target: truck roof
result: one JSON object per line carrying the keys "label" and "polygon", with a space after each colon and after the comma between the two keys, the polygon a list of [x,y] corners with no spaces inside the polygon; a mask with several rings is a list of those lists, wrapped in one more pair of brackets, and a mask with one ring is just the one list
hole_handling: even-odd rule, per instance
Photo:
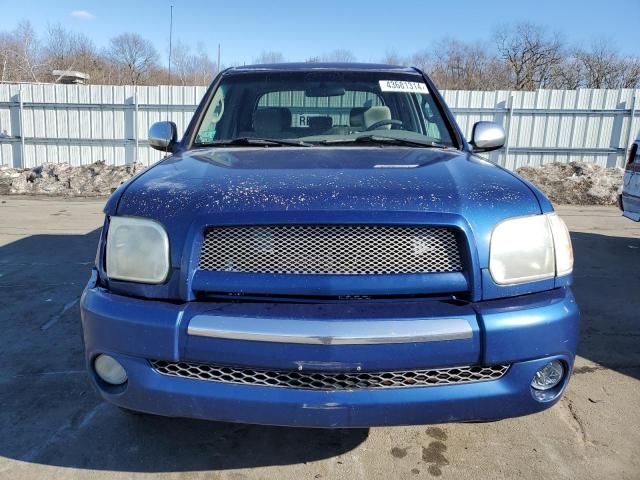
{"label": "truck roof", "polygon": [[380,71],[416,73],[414,68],[405,66],[369,63],[340,63],[336,62],[324,63],[311,63],[300,62],[296,63],[258,64],[233,67],[227,71],[231,72],[260,71],[304,71],[327,70],[352,71]]}

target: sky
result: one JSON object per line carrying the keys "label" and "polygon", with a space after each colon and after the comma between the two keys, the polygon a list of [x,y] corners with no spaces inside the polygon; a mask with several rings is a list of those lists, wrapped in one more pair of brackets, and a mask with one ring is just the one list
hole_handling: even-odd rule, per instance
{"label": "sky", "polygon": [[135,32],[152,41],[166,62],[168,47],[170,6],[173,5],[173,39],[195,47],[200,41],[215,60],[217,45],[222,44],[222,65],[239,65],[252,62],[262,50],[281,52],[288,61],[298,61],[336,49],[347,49],[354,53],[359,61],[378,61],[389,51],[404,56],[429,48],[445,37],[465,41],[490,40],[497,27],[520,21],[531,21],[559,32],[567,43],[588,47],[594,39],[607,39],[624,54],[640,56],[640,0],[484,0],[435,1],[423,0],[367,0],[276,1],[236,0],[182,0],[26,0],[22,2],[0,0],[0,30],[12,30],[20,20],[28,19],[38,33],[46,31],[48,24],[60,23],[72,30],[84,33],[100,47],[107,46],[109,38],[126,31]]}

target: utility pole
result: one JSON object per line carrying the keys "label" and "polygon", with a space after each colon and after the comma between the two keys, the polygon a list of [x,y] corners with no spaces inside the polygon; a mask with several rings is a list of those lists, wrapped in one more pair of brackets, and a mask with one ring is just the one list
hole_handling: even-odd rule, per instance
{"label": "utility pole", "polygon": [[168,70],[168,78],[167,85],[169,96],[169,101],[167,105],[167,119],[168,121],[171,117],[169,104],[172,104],[172,93],[173,89],[171,87],[171,70],[172,48],[172,41],[173,19],[173,4],[170,7],[170,18],[169,41],[169,47]]}
{"label": "utility pole", "polygon": [[220,43],[218,43],[217,60],[217,68],[218,74],[221,70],[221,47]]}
{"label": "utility pole", "polygon": [[168,70],[168,78],[167,85],[171,85],[171,70],[172,48],[172,35],[173,13],[173,5],[171,5],[170,8],[170,18],[169,41],[169,47]]}

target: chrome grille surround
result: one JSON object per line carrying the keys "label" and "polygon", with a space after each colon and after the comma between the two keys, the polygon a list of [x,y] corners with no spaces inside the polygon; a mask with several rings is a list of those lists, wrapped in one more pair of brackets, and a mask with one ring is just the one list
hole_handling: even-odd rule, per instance
{"label": "chrome grille surround", "polygon": [[321,274],[344,275],[387,274],[406,274],[458,272],[463,270],[458,238],[454,229],[445,227],[390,225],[290,225],[236,226],[211,227],[206,231],[200,254],[199,270],[214,271],[279,274]]}
{"label": "chrome grille surround", "polygon": [[158,360],[150,360],[152,367],[161,374],[170,376],[225,383],[318,390],[347,390],[436,386],[487,381],[499,379],[508,371],[510,365],[479,366],[465,366],[450,368],[380,372],[320,372],[267,370],[186,362],[173,362]]}

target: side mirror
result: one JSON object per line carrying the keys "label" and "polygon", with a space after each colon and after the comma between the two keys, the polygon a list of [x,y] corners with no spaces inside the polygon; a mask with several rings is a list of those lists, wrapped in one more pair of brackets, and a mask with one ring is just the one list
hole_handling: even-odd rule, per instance
{"label": "side mirror", "polygon": [[149,128],[148,139],[149,144],[152,148],[166,152],[173,152],[177,141],[177,128],[174,122],[164,121],[155,123]]}
{"label": "side mirror", "polygon": [[470,143],[473,147],[473,152],[486,152],[498,149],[504,146],[506,139],[506,135],[502,126],[496,123],[487,121],[481,121],[474,124]]}

